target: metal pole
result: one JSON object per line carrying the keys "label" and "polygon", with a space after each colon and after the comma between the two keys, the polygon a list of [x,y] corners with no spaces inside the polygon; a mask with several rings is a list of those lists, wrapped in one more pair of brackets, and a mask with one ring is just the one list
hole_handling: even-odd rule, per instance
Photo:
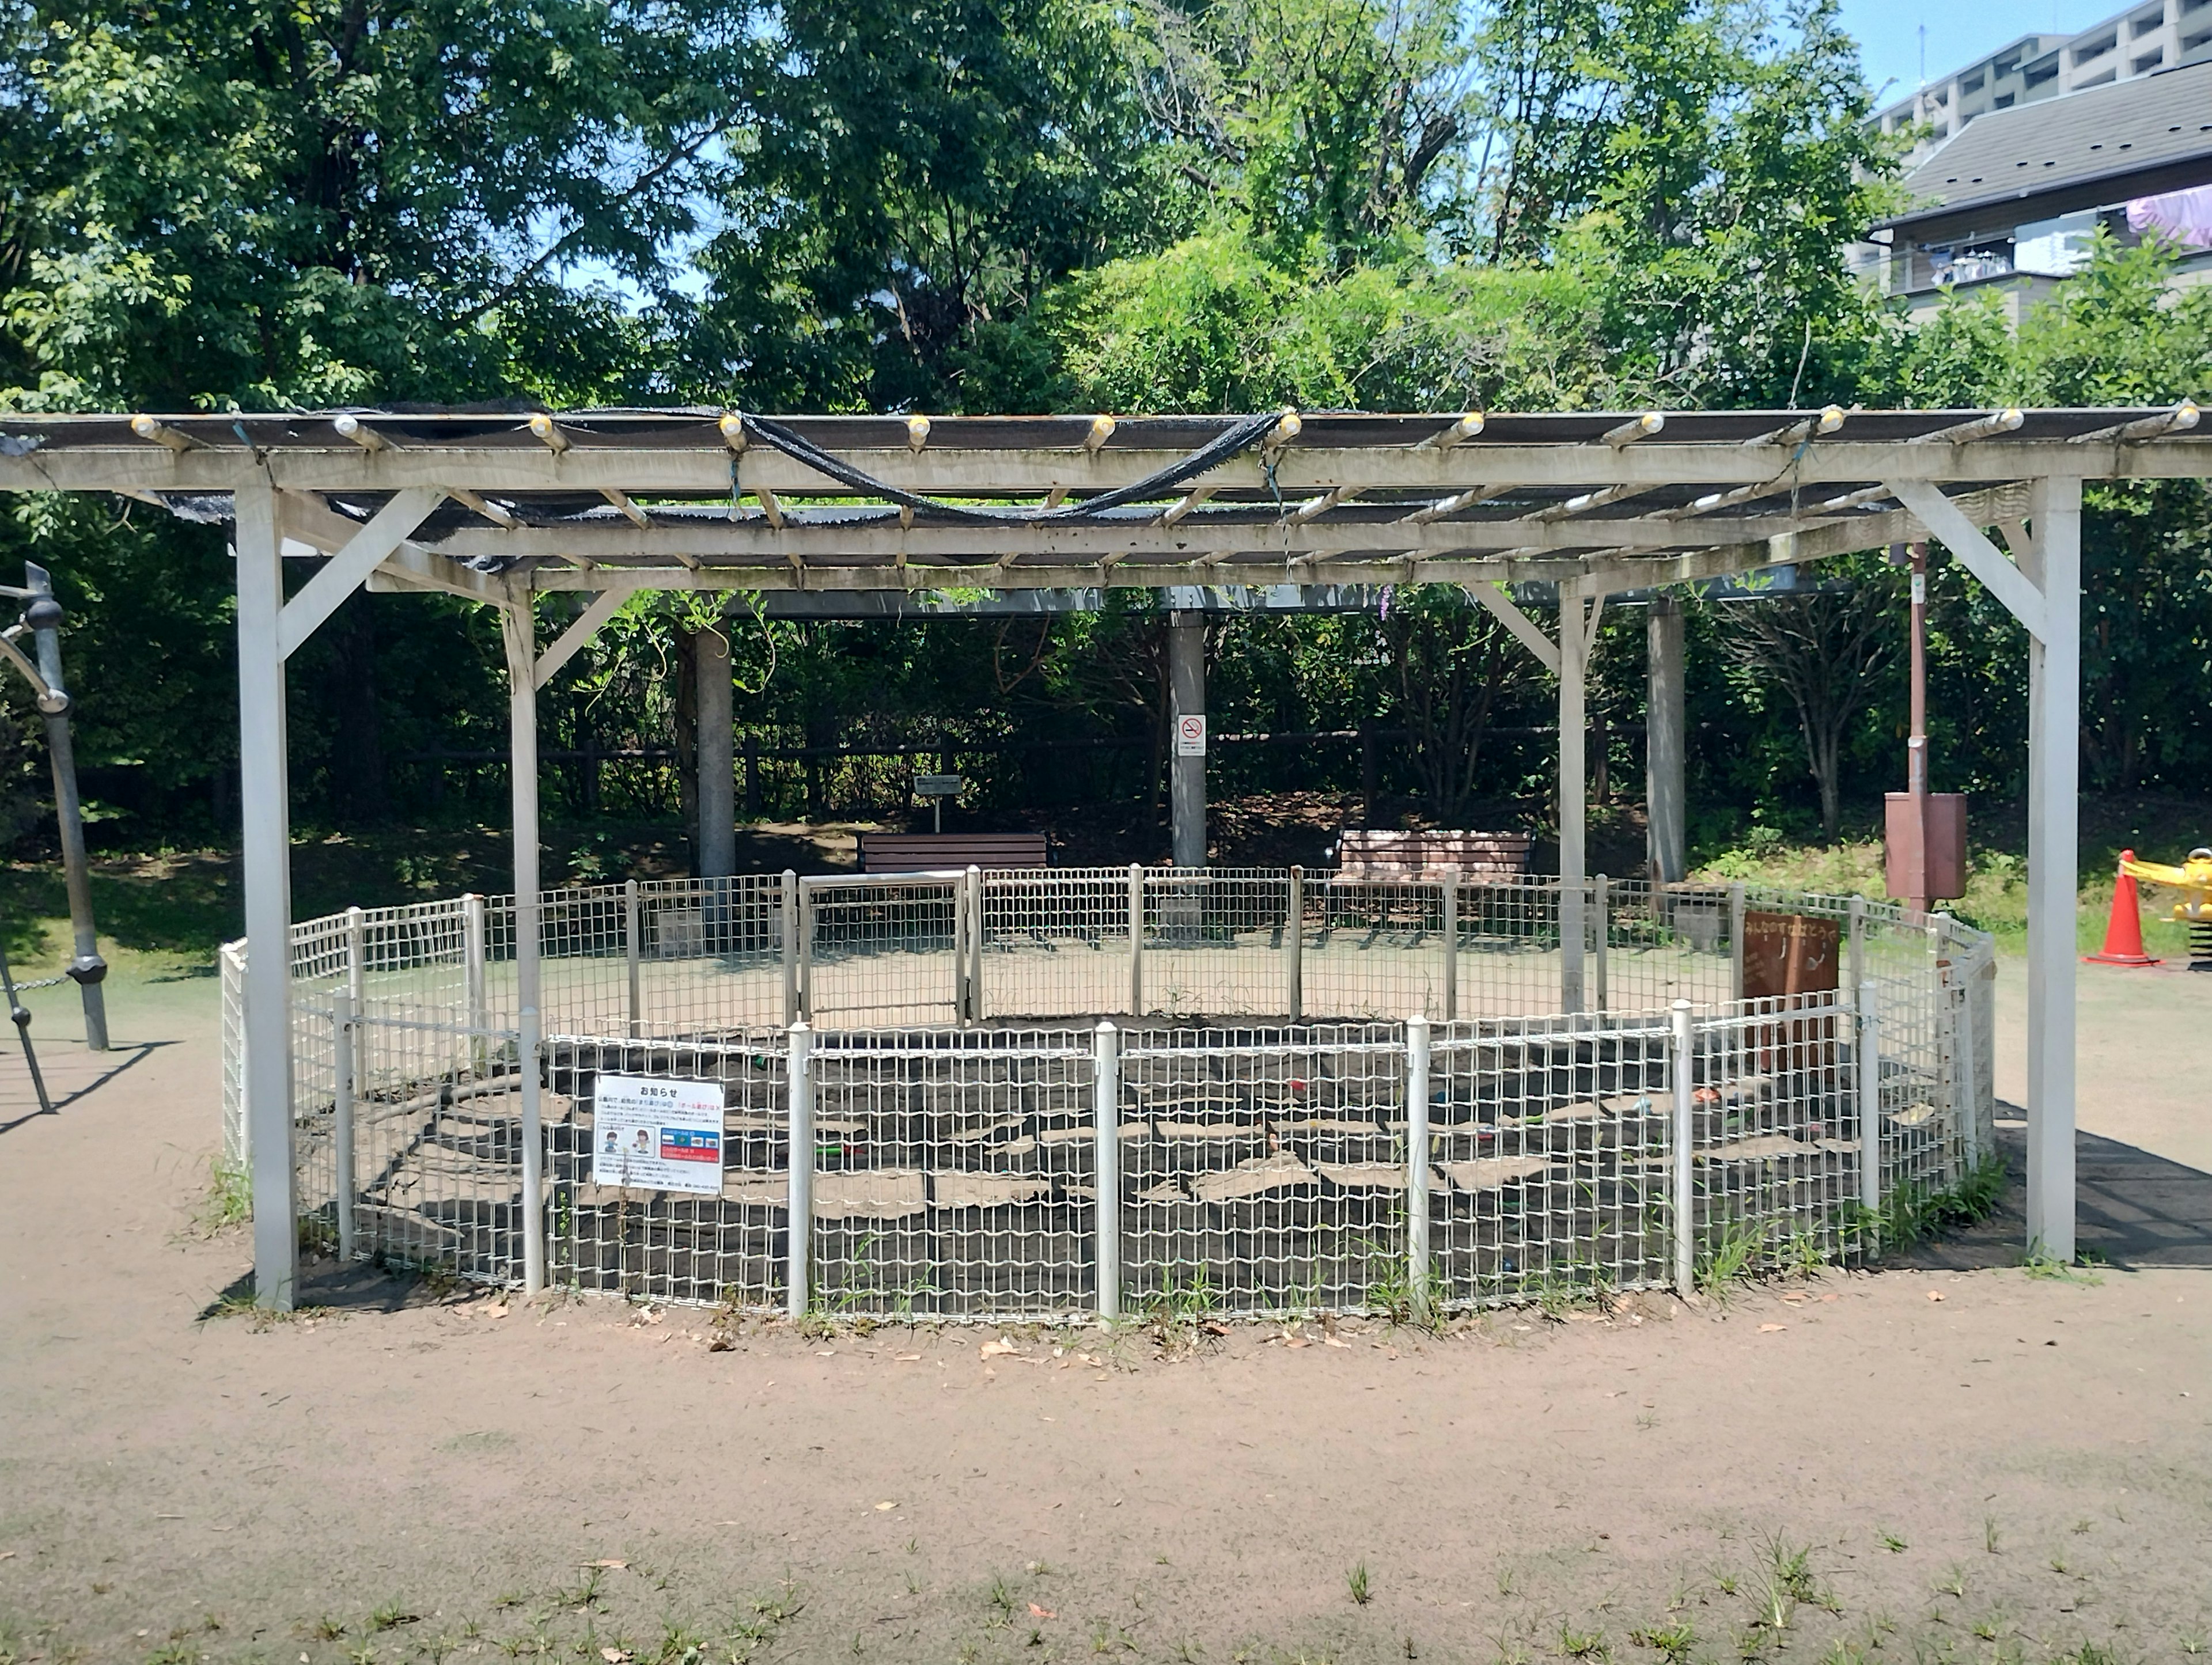
{"label": "metal pole", "polygon": [[2030,798],[2028,875],[2028,1122],[2027,1229],[2030,1244],[2053,1259],[2069,1264],[2075,1255],[2075,939],[2078,898],[2078,825],[2081,481],[2063,478],[2038,481],[2032,501],[2033,545],[2044,602],[2046,635],[2031,638]]}
{"label": "metal pole", "polygon": [[1927,544],[1917,540],[1910,545],[1909,716],[1907,791],[1915,831],[1908,876],[1911,893],[1905,899],[1908,908],[1923,914],[1929,908],[1928,810],[1929,776],[1926,722],[1926,674],[1925,642]]}
{"label": "metal pole", "polygon": [[969,1015],[971,1021],[981,1022],[984,1016],[983,953],[983,934],[985,918],[984,875],[979,866],[971,864],[967,873],[970,915],[968,934],[969,958]]}
{"label": "metal pole", "polygon": [[[1206,758],[1203,752],[1185,757],[1179,744],[1170,759],[1173,861],[1178,868],[1203,868],[1206,864]],[[1203,615],[1194,612],[1171,612],[1167,636],[1171,719],[1178,725],[1183,717],[1205,717],[1205,626]]]}
{"label": "metal pole", "polygon": [[0,990],[4,990],[10,1018],[16,1029],[41,1112],[51,1115],[54,1109],[49,1096],[30,1036],[30,1024],[33,1016],[19,998],[3,951],[0,951]]}
{"label": "metal pole", "polygon": [[1674,1279],[1677,1295],[1686,1298],[1694,1291],[1694,1178],[1692,1006],[1687,1000],[1677,1000],[1671,1007],[1669,1079],[1672,1088],[1671,1180],[1674,1261]]}
{"label": "metal pole", "polygon": [[1564,580],[1559,582],[1559,742],[1558,781],[1559,873],[1557,906],[1561,960],[1560,1006],[1563,1012],[1580,1012],[1584,1004],[1584,930],[1583,920],[1586,809],[1586,682],[1588,641],[1584,589],[1581,580]]}
{"label": "metal pole", "polygon": [[[346,991],[356,1012],[365,1009],[367,957],[364,910],[356,905],[346,909],[347,976]],[[365,1074],[361,1058],[357,1054],[353,1065],[357,1079]],[[361,1043],[361,1036],[356,1030],[353,1035],[356,1048]]]}
{"label": "metal pole", "polygon": [[802,949],[799,878],[793,871],[787,869],[781,876],[781,954],[784,974],[784,1024],[787,1026],[800,1020],[803,1006],[800,967]]}
{"label": "metal pole", "polygon": [[1461,874],[1455,867],[1445,870],[1443,885],[1443,932],[1444,941],[1443,979],[1443,1014],[1446,1021],[1455,1021],[1458,1016],[1457,969],[1459,935],[1458,908]]}
{"label": "metal pole", "polygon": [[1980,1167],[1978,1081],[1975,1076],[1978,1063],[1974,1012],[1974,982],[1979,969],[1978,961],[1956,978],[1959,994],[1955,1043],[1959,1062],[1954,1073],[1959,1100],[1954,1110],[1957,1117],[1964,1173],[1970,1176]]}
{"label": "metal pole", "polygon": [[624,916],[624,938],[627,979],[627,1035],[632,1040],[641,1035],[641,902],[638,882],[633,879],[625,881],[623,902]]}
{"label": "metal pole", "polygon": [[1298,1021],[1303,1010],[1303,939],[1304,889],[1304,869],[1295,863],[1289,869],[1285,940],[1285,1013],[1290,1021]]}
{"label": "metal pole", "polygon": [[247,1102],[252,1120],[251,1152],[256,1301],[264,1307],[289,1311],[296,1298],[297,1244],[289,995],[290,968],[289,819],[284,662],[280,634],[283,589],[274,488],[265,483],[247,483],[234,490],[240,738],[241,836],[247,941],[245,1012]]}
{"label": "metal pole", "polygon": [[793,1318],[802,1318],[808,1310],[811,1292],[811,1243],[815,1157],[814,1108],[811,1084],[812,1033],[804,1020],[791,1024],[788,1033],[788,1187],[787,1264],[787,1311]]}
{"label": "metal pole", "polygon": [[1682,881],[1686,876],[1684,617],[1680,602],[1674,596],[1654,592],[1647,616],[1647,808],[1650,876],[1655,888]]}
{"label": "metal pole", "polygon": [[357,1228],[355,1203],[357,1194],[355,1099],[356,1078],[354,1054],[360,1038],[356,1021],[356,1006],[351,995],[342,992],[334,996],[332,1024],[333,1054],[336,1079],[333,1126],[338,1259],[348,1263],[356,1256]]}
{"label": "metal pole", "polygon": [[1869,1216],[1878,1216],[1881,1205],[1881,1091],[1878,991],[1874,981],[1862,981],[1858,990],[1858,1040],[1856,1056],[1860,1144],[1860,1202]]}
{"label": "metal pole", "polygon": [[1848,908],[1846,987],[1856,987],[1864,980],[1865,945],[1864,941],[1866,902],[1863,897],[1855,896],[1850,899]]}
{"label": "metal pole", "polygon": [[1431,1033],[1427,1017],[1416,1012],[1407,1019],[1407,1050],[1406,1103],[1407,1126],[1408,1195],[1407,1266],[1409,1303],[1417,1320],[1430,1316],[1430,1100]]}
{"label": "metal pole", "polygon": [[108,967],[98,951],[70,715],[58,636],[64,612],[52,597],[50,574],[42,566],[26,562],[26,587],[37,595],[23,616],[33,630],[37,663],[53,697],[39,702],[45,718],[74,943],[74,957],[66,972],[79,986],[88,1050],[104,1051],[110,1048],[102,985]]}
{"label": "metal pole", "polygon": [[1731,969],[1731,1000],[1741,1002],[1745,997],[1744,935],[1747,906],[1746,886],[1738,880],[1729,886],[1729,929]]}
{"label": "metal pole", "polygon": [[1111,1021],[1101,1021],[1096,1028],[1094,1043],[1094,1195],[1097,1311],[1103,1320],[1118,1319],[1121,1310],[1121,1189],[1118,1132],[1118,1033]]}
{"label": "metal pole", "polygon": [[521,1112],[521,1206],[526,1295],[536,1295],[544,1288],[544,1200],[542,1194],[543,1145],[539,1096],[539,1049],[541,994],[540,859],[534,620],[527,600],[503,605],[501,613],[510,684],[510,765],[515,902],[515,952],[519,1015]]}
{"label": "metal pole", "polygon": [[1607,875],[1599,872],[1593,880],[1592,933],[1595,951],[1592,969],[1593,1004],[1595,1011],[1601,1013],[1608,1010],[1607,956],[1609,929],[1609,882]]}
{"label": "metal pole", "polygon": [[1142,1018],[1145,1009],[1142,957],[1145,916],[1144,872],[1140,864],[1131,863],[1128,869],[1128,900],[1129,981],[1128,1015],[1133,1019]]}

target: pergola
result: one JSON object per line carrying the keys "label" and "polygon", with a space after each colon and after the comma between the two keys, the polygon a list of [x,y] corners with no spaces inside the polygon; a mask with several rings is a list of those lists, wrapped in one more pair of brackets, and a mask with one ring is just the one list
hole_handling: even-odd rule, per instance
{"label": "pergola", "polygon": [[[1582,1005],[1573,888],[1584,876],[1585,667],[1608,595],[1780,568],[1914,538],[1940,538],[2031,635],[2028,1234],[2054,1257],[2075,1254],[2074,975],[2082,481],[2212,476],[2212,444],[2188,403],[2170,409],[1881,411],[976,417],[820,416],[776,420],[709,410],[28,416],[0,419],[0,489],[113,492],[235,527],[246,935],[255,945],[286,943],[290,917],[284,662],[355,589],[441,592],[501,609],[510,673],[518,984],[526,1043],[537,1020],[538,865],[535,692],[637,590],[835,592],[1058,592],[1074,606],[1107,589],[1460,585],[1559,677],[1563,1005]],[[258,1295],[287,1306],[296,1282],[287,956],[264,949],[248,959],[246,1022]],[[551,643],[538,642],[532,598],[553,591],[589,599]],[[1556,632],[1524,613],[1504,586],[1532,580],[1557,586]],[[285,556],[327,557],[287,599]],[[1177,799],[1203,789],[1201,758],[1178,770]],[[728,822],[729,769],[702,815]],[[1195,632],[1182,631],[1174,676],[1188,683]],[[1190,860],[1188,816],[1179,816],[1177,859]]]}

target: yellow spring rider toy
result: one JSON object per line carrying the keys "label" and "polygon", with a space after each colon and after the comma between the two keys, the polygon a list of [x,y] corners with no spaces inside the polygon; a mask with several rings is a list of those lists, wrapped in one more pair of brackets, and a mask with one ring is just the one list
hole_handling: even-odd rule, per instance
{"label": "yellow spring rider toy", "polygon": [[2212,848],[2192,848],[2183,865],[2179,867],[2134,860],[2130,852],[2124,854],[2119,867],[2123,875],[2172,888],[2182,894],[2172,908],[2172,918],[2186,925],[2191,971],[2212,972]]}

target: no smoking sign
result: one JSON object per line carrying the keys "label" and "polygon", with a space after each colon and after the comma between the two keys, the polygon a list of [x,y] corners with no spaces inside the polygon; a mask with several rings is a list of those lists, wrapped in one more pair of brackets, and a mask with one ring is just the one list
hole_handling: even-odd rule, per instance
{"label": "no smoking sign", "polygon": [[1181,715],[1176,720],[1176,755],[1182,757],[1203,757],[1206,755],[1206,717],[1201,714]]}

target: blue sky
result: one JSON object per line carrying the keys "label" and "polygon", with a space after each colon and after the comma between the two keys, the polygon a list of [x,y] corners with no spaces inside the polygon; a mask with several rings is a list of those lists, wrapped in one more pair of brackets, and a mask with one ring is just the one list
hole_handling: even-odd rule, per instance
{"label": "blue sky", "polygon": [[[1883,105],[1917,85],[1920,76],[1920,26],[1926,25],[1926,70],[1930,77],[1939,76],[2025,33],[2076,32],[2120,9],[2125,0],[2021,0],[2015,3],[1967,4],[1957,0],[1841,0],[1843,26],[1861,43],[1867,78]],[[1887,81],[1895,82],[1887,93],[1881,90]]]}

